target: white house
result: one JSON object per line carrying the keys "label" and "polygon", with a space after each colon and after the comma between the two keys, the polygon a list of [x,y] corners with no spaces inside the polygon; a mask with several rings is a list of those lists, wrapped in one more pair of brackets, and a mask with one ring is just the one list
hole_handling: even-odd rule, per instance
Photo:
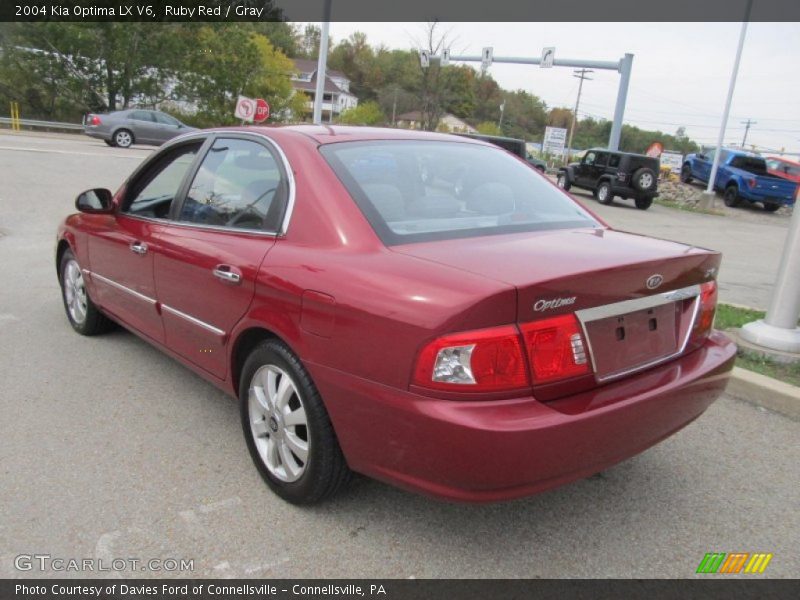
{"label": "white house", "polygon": [[[358,105],[358,98],[350,92],[350,81],[343,73],[333,70],[327,70],[323,92],[322,120],[330,122],[343,111]],[[293,59],[296,73],[292,78],[292,85],[297,93],[302,93],[307,96],[306,108],[307,114],[311,114],[313,110],[313,104],[317,79],[317,61],[308,59]]]}

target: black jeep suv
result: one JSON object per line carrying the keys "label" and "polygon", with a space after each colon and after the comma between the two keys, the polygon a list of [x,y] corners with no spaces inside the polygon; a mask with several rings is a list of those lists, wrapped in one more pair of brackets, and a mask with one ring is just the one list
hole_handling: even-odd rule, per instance
{"label": "black jeep suv", "polygon": [[572,163],[558,171],[557,182],[559,187],[569,191],[572,186],[592,191],[596,199],[603,204],[611,204],[616,195],[625,199],[633,198],[638,209],[646,210],[651,206],[653,198],[658,195],[657,184],[659,169],[659,160],[645,155],[612,151],[604,149],[589,149],[579,163]]}

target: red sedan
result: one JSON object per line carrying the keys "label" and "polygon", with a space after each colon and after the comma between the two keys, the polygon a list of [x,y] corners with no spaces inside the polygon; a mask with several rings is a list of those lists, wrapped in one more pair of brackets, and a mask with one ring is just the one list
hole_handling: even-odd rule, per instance
{"label": "red sedan", "polygon": [[115,194],[100,188],[78,195],[77,210],[59,228],[56,261],[68,321],[79,334],[94,335],[118,322],[238,399],[245,439],[255,464],[269,486],[288,502],[307,503],[322,500],[340,489],[354,471],[419,492],[453,500],[491,501],[527,495],[593,474],[646,449],[696,419],[723,391],[736,354],[733,342],[713,329],[719,253],[612,230],[520,159],[493,145],[456,136],[384,129],[302,126],[278,128],[236,128],[194,132],[174,139],[144,162]]}

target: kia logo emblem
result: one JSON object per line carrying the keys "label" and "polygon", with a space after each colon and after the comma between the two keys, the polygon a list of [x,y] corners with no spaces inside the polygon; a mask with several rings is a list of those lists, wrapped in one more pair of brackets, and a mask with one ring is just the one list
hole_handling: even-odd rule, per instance
{"label": "kia logo emblem", "polygon": [[647,279],[646,284],[647,288],[652,290],[660,286],[663,282],[663,276],[659,274],[654,274]]}

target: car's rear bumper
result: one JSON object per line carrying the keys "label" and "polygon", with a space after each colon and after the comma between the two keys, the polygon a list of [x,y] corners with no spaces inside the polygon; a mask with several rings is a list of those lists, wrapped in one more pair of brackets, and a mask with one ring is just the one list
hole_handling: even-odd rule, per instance
{"label": "car's rear bumper", "polygon": [[597,389],[544,404],[529,397],[498,401],[458,401],[438,400],[391,388],[313,364],[308,366],[324,398],[347,461],[354,470],[411,490],[442,498],[463,501],[496,501],[528,495],[598,472],[653,445],[693,421],[724,391],[735,357],[736,345],[721,333],[714,333],[702,348],[672,362]]}
{"label": "car's rear bumper", "polygon": [[95,138],[105,140],[110,140],[110,132],[97,129],[85,126],[84,129],[84,133],[89,136]]}

